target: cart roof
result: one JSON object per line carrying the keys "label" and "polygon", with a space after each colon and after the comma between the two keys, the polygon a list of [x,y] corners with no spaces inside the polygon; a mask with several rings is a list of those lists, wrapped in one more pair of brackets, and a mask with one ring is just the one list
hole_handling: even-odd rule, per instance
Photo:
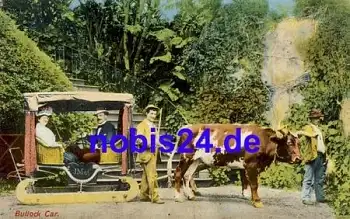
{"label": "cart roof", "polygon": [[32,111],[37,111],[41,106],[48,105],[52,107],[54,111],[58,112],[67,111],[94,111],[98,107],[103,107],[108,110],[118,110],[122,108],[126,104],[133,104],[134,100],[133,95],[128,93],[114,93],[100,92],[78,91],[74,91],[70,92],[47,92],[25,93],[23,94],[25,101],[27,110]]}

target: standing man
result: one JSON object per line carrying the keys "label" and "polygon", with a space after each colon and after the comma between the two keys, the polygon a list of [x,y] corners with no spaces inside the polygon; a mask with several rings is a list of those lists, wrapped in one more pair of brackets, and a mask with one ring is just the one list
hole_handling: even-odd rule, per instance
{"label": "standing man", "polygon": [[[157,154],[151,153],[150,149],[151,145],[151,128],[155,128],[155,133],[157,133],[157,129],[154,123],[156,119],[159,108],[153,105],[148,105],[145,109],[146,114],[146,118],[137,126],[137,135],[143,135],[147,140],[147,147],[146,151],[137,154],[136,162],[140,163],[143,169],[140,193],[140,201],[151,201],[152,203],[163,204],[165,201],[161,201],[157,190],[158,186],[156,166],[156,160]],[[157,134],[156,139],[156,147],[158,144],[158,140],[159,136]]]}
{"label": "standing man", "polygon": [[312,109],[309,115],[310,121],[312,122],[303,127],[303,131],[298,131],[297,134],[299,135],[303,135],[306,137],[305,160],[305,172],[303,181],[302,192],[302,200],[303,204],[308,205],[314,204],[311,200],[312,185],[314,185],[315,193],[317,202],[326,202],[323,189],[325,171],[326,163],[326,150],[324,142],[322,133],[319,127],[320,121],[324,116],[321,111],[316,109]]}

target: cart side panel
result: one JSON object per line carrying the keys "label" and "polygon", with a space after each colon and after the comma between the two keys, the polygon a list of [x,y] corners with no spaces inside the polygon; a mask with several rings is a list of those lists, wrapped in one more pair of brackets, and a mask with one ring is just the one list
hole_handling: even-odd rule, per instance
{"label": "cart side panel", "polygon": [[[128,136],[128,132],[130,124],[130,118],[129,114],[131,109],[130,110],[131,106],[129,104],[125,104],[125,105],[122,111],[122,130],[123,136]],[[128,161],[127,154],[128,156],[128,151],[124,151],[122,154],[122,175],[127,174],[128,165]]]}
{"label": "cart side panel", "polygon": [[[130,150],[131,148],[129,143],[128,154],[128,170],[133,169],[135,169],[134,154],[134,152]],[[130,105],[129,110],[128,125],[127,129],[129,130],[127,136],[129,140],[130,143],[130,129],[133,125],[133,107],[131,106]]]}
{"label": "cart side panel", "polygon": [[37,162],[37,157],[35,143],[35,114],[34,112],[26,111],[25,116],[25,127],[24,154],[25,174],[27,176],[31,175],[35,170],[36,168]]}

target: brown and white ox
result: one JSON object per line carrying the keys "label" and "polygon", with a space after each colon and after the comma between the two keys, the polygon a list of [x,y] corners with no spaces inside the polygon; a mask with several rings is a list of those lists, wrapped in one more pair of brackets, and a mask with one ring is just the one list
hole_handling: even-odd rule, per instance
{"label": "brown and white ox", "polygon": [[[274,160],[291,164],[301,163],[301,158],[297,136],[286,129],[274,130],[273,129],[252,124],[196,124],[183,127],[191,130],[192,134],[189,140],[185,140],[189,137],[186,133],[182,134],[179,138],[176,148],[180,145],[187,141],[186,147],[193,149],[193,153],[182,153],[174,174],[175,182],[175,201],[181,201],[180,187],[183,179],[184,193],[192,201],[195,197],[196,186],[193,179],[193,175],[201,163],[202,170],[214,166],[226,166],[232,169],[237,169],[241,171],[242,195],[249,183],[251,190],[251,201],[255,207],[263,207],[263,205],[257,191],[258,189],[258,178],[259,174],[269,167]],[[224,139],[229,135],[236,135],[236,128],[241,128],[241,150],[237,153],[229,153],[225,150],[224,143]],[[210,153],[206,153],[203,148],[196,148],[196,144],[205,129],[210,129],[210,143],[214,145]],[[258,137],[260,142],[259,149],[256,153],[251,153],[245,150],[244,146],[245,138],[250,135],[254,135]],[[171,177],[171,168],[169,165],[176,150],[175,148],[170,158],[168,164],[168,176]],[[233,149],[236,145],[235,139],[228,140],[228,145]],[[219,153],[216,148],[221,148]]]}

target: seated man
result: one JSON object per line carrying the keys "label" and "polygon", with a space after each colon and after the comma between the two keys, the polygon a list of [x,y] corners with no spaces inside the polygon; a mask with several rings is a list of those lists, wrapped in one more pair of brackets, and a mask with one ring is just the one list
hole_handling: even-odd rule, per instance
{"label": "seated man", "polygon": [[94,135],[102,135],[106,136],[107,140],[107,144],[108,144],[113,136],[116,135],[116,129],[114,125],[111,122],[107,121],[108,115],[109,115],[108,111],[100,108],[98,108],[95,114],[97,116],[98,124],[98,125],[93,134]]}
{"label": "seated man", "polygon": [[36,137],[39,141],[43,142],[46,146],[51,147],[62,147],[63,145],[57,142],[56,143],[56,138],[53,132],[48,128],[45,126],[48,124],[49,118],[52,114],[52,108],[50,107],[47,107],[40,109],[38,113],[37,112],[38,122],[36,126]]}
{"label": "seated man", "polygon": [[[67,150],[69,152],[65,155],[65,159],[69,162],[76,162],[76,160],[78,160],[85,163],[93,162],[98,164],[100,161],[101,155],[100,148],[99,150],[100,146],[98,143],[96,146],[97,149],[95,153],[91,153],[90,151],[90,147],[81,149],[77,145],[73,145],[69,146]],[[107,144],[108,144],[112,137],[112,136],[116,134],[116,130],[113,124],[107,121],[108,112],[106,110],[102,109],[97,109],[96,113],[94,114],[97,116],[98,120],[98,124],[97,128],[93,131],[93,135],[105,135],[107,138]],[[74,153],[75,157],[73,155]]]}

